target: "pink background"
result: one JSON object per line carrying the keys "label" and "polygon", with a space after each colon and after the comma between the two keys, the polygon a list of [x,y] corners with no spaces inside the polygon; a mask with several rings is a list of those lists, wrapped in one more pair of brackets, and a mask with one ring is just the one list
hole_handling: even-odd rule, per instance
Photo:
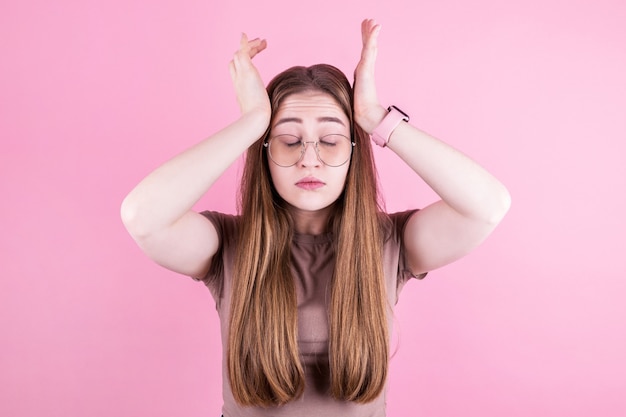
{"label": "pink background", "polygon": [[[351,74],[359,56],[361,18],[375,17],[383,24],[377,72],[382,103],[398,105],[413,116],[412,122],[477,159],[510,187],[513,208],[493,236],[470,256],[407,286],[400,300],[388,398],[389,416],[626,416],[626,257],[624,248],[626,196],[626,3],[620,0],[572,1],[362,1],[354,3],[320,0],[302,6],[294,1],[36,1],[5,0],[0,7],[0,159],[0,276],[0,416],[218,416],[221,404],[219,325],[208,290],[188,278],[177,276],[151,263],[127,236],[119,218],[119,206],[126,193],[147,173],[169,157],[214,132],[238,114],[227,68],[241,31],[268,38],[269,49],[255,60],[265,80],[290,65],[329,62]],[[416,178],[391,152],[377,151],[380,174],[389,211],[427,205],[435,197],[423,187],[406,189]],[[235,165],[208,194],[219,202],[210,208],[232,212],[239,166]]]}

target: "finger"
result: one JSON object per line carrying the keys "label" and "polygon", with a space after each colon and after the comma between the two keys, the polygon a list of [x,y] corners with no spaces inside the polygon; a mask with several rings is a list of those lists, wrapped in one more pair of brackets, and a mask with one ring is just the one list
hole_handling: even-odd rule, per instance
{"label": "finger", "polygon": [[259,38],[254,38],[256,39],[250,40],[248,41],[248,45],[247,45],[249,49],[253,49],[258,47],[262,42],[263,41]]}
{"label": "finger", "polygon": [[371,39],[372,35],[377,33],[380,28],[380,24],[377,24],[374,19],[365,19],[361,25],[361,31],[363,43],[364,45]]}
{"label": "finger", "polygon": [[363,41],[364,47],[375,46],[377,42],[378,35],[382,26],[374,21],[375,20],[371,20],[367,26],[363,31]]}
{"label": "finger", "polygon": [[237,72],[234,60],[231,60],[229,63],[229,72],[232,80],[235,81]]}
{"label": "finger", "polygon": [[363,43],[364,43],[366,30],[367,19],[366,19],[362,21],[361,26],[361,34]]}
{"label": "finger", "polygon": [[367,37],[368,29],[371,19],[366,19],[362,21],[361,26],[361,32],[363,44],[365,45]]}
{"label": "finger", "polygon": [[362,60],[367,61],[375,60],[376,58],[378,46],[378,41],[377,41],[381,26],[379,25],[374,25],[373,27],[368,29],[367,36],[364,40],[364,44],[362,50],[361,56]]}
{"label": "finger", "polygon": [[251,40],[249,40],[246,34],[242,32],[240,43],[240,47],[236,54],[242,53],[241,54],[252,58],[267,47],[267,43],[265,39],[256,38]]}
{"label": "finger", "polygon": [[243,50],[247,48],[248,42],[248,38],[246,34],[243,31],[240,40],[240,50]]}
{"label": "finger", "polygon": [[246,34],[242,32],[240,39],[239,47],[235,52],[233,57],[233,61],[231,61],[237,69],[240,65],[240,61],[239,57],[243,54],[248,54],[248,41],[247,36]]}
{"label": "finger", "polygon": [[249,56],[252,58],[262,51],[267,48],[267,43],[265,39],[258,41],[251,45],[250,46]]}

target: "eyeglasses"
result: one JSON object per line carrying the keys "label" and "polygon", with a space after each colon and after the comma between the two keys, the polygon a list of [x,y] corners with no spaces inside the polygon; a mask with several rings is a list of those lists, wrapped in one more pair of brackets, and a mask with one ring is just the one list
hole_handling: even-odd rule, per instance
{"label": "eyeglasses", "polygon": [[305,153],[307,144],[314,144],[317,157],[323,164],[332,167],[338,167],[344,165],[350,158],[355,143],[351,141],[348,137],[341,134],[331,134],[320,137],[318,141],[304,141],[295,135],[281,134],[271,138],[263,144],[267,149],[271,160],[276,164],[282,167],[290,167],[298,163],[303,157]]}

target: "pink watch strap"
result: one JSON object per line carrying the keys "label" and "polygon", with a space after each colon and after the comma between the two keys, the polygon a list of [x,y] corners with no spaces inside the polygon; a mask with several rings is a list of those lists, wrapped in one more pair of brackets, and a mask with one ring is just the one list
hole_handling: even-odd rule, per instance
{"label": "pink watch strap", "polygon": [[374,130],[371,135],[372,140],[379,146],[385,147],[392,133],[402,120],[409,121],[409,116],[396,107],[391,105],[388,109],[389,112],[381,122]]}

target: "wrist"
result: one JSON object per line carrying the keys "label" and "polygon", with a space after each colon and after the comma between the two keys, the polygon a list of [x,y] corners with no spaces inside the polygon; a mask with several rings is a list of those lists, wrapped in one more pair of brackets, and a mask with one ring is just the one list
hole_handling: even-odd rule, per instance
{"label": "wrist", "polygon": [[378,105],[358,117],[358,114],[355,118],[358,125],[370,135],[374,130],[381,122],[387,114],[388,112],[383,106]]}
{"label": "wrist", "polygon": [[261,137],[266,131],[270,123],[271,117],[271,112],[267,112],[261,109],[249,111],[240,116],[237,123],[248,132],[245,136],[255,137],[255,140]]}
{"label": "wrist", "polygon": [[269,109],[255,108],[257,109],[250,110],[245,113],[241,114],[240,119],[251,126],[251,127],[265,131],[269,125],[271,118],[271,110]]}
{"label": "wrist", "polygon": [[371,138],[378,146],[385,147],[387,144],[393,132],[402,121],[409,122],[409,116],[397,107],[392,105],[387,109],[388,111],[382,120],[374,129],[371,134]]}

